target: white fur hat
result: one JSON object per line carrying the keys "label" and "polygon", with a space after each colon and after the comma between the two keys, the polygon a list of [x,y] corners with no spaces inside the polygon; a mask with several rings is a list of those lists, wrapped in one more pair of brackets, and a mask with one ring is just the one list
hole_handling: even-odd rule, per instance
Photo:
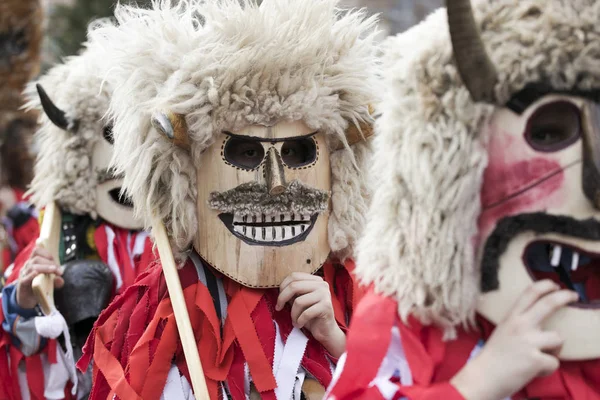
{"label": "white fur hat", "polygon": [[[93,170],[91,160],[92,150],[96,142],[103,139],[104,129],[106,122],[103,118],[108,109],[110,89],[108,84],[103,85],[99,73],[103,60],[103,56],[88,48],[82,54],[68,58],[64,63],[54,67],[38,80],[29,84],[24,92],[27,100],[26,108],[39,110],[41,126],[35,135],[36,144],[39,148],[30,190],[31,200],[40,209],[55,200],[63,209],[76,214],[88,214],[96,218],[96,197],[97,173]],[[37,83],[41,85],[56,106],[65,112],[66,118],[72,125],[76,121],[77,128],[70,131],[63,130],[52,123],[44,112],[36,87]]]}
{"label": "white fur hat", "polygon": [[[336,8],[337,0],[264,0],[260,6],[253,1],[224,0],[205,2],[183,0],[174,6],[170,1],[156,1],[150,11],[119,5],[114,13],[119,24],[96,30],[90,36],[93,45],[102,47],[112,64],[104,77],[115,89],[111,103],[111,113],[115,121],[115,162],[119,172],[125,172],[125,188],[132,197],[137,213],[143,217],[148,228],[153,214],[162,218],[173,241],[174,250],[180,254],[189,248],[197,232],[195,167],[202,162],[202,151],[213,143],[215,135],[224,130],[234,130],[249,124],[270,124],[278,120],[303,120],[309,127],[326,132],[332,148],[345,140],[345,132],[349,125],[372,121],[367,107],[377,102],[378,67],[374,42],[374,18],[366,19],[363,12],[348,12]],[[361,170],[368,151],[365,142],[332,153],[332,211],[329,230],[331,248],[344,256],[350,252],[366,213],[366,192]],[[174,146],[151,126],[152,113],[165,110],[185,116],[191,142],[189,151]]]}
{"label": "white fur hat", "polygon": [[388,91],[384,99],[374,145],[373,182],[375,190],[364,237],[359,244],[357,273],[364,283],[373,285],[379,292],[395,297],[399,303],[399,313],[403,319],[412,314],[425,323],[434,323],[445,328],[450,336],[456,325],[469,323],[474,316],[477,297],[480,290],[480,270],[475,256],[474,239],[478,233],[477,222],[480,211],[480,191],[487,160],[484,138],[478,136],[483,123],[495,107],[503,107],[512,96],[530,83],[545,83],[557,91],[584,91],[600,88],[600,2],[593,0],[474,0],[474,15],[488,53],[498,73],[498,80],[492,92],[492,105],[473,102],[457,71],[454,59],[445,10],[437,11],[421,24],[387,42],[384,79]]}

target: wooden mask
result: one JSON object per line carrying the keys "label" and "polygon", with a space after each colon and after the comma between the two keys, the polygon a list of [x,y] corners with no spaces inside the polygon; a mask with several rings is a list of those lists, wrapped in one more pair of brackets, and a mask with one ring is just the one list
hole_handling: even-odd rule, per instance
{"label": "wooden mask", "polygon": [[331,174],[329,154],[324,133],[311,131],[303,122],[282,122],[272,126],[249,126],[237,132],[222,132],[214,143],[202,154],[202,167],[197,168],[197,185],[198,189],[197,208],[200,231],[193,245],[206,262],[230,278],[248,287],[276,287],[293,271],[313,273],[322,266],[331,251],[328,241],[329,194],[331,187]]}

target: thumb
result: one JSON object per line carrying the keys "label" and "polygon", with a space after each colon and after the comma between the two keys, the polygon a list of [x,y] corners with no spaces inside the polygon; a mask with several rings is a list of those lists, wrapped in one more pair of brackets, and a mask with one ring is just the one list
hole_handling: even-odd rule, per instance
{"label": "thumb", "polygon": [[58,276],[55,276],[54,281],[54,287],[57,289],[59,289],[63,287],[64,285],[64,279]]}

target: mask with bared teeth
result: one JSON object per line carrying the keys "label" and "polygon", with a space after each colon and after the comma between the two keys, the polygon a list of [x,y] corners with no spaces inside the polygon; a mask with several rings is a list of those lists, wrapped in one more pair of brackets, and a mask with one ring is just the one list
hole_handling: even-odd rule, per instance
{"label": "mask with bared teeth", "polygon": [[[197,210],[199,230],[211,234],[195,236],[194,247],[205,261],[224,274],[248,287],[276,287],[292,272],[312,273],[319,269],[330,255],[331,250],[328,239],[331,181],[330,151],[324,133],[312,130],[302,121],[280,121],[271,126],[250,125],[235,131],[224,131],[216,135],[215,142],[203,152],[203,166],[196,169],[197,191]],[[179,141],[185,146],[187,133],[181,116],[157,113],[152,120],[154,127],[166,136],[183,138]],[[350,145],[364,138],[362,133],[355,131],[347,137]],[[365,124],[365,133],[370,134]],[[180,129],[175,137],[177,125]]]}
{"label": "mask with bared teeth", "polygon": [[[547,322],[569,338],[573,326],[587,319],[600,304],[600,275],[595,261],[600,254],[600,206],[598,170],[600,134],[598,93],[555,93],[552,89],[538,85],[531,85],[512,97],[507,106],[496,110],[484,127],[483,134],[490,138],[487,147],[489,163],[484,175],[481,197],[482,212],[479,218],[479,253],[482,258],[482,282],[484,294],[478,310],[494,322],[499,322],[509,311],[510,304],[533,281],[550,278],[564,288],[576,291],[579,295],[579,302],[560,311]],[[583,346],[580,354],[573,341],[568,341],[564,350],[565,358],[588,357],[589,352]],[[578,337],[583,341],[582,333],[577,333]]]}
{"label": "mask with bared teeth", "polygon": [[[571,1],[523,0],[517,4],[509,0],[483,1],[449,0],[447,10],[440,10],[420,26],[397,38],[389,67],[391,94],[384,109],[373,169],[378,177],[370,217],[359,251],[357,274],[365,284],[373,284],[377,291],[396,297],[401,318],[413,315],[426,324],[435,324],[443,328],[446,339],[455,337],[458,327],[473,326],[477,313],[498,325],[524,290],[535,281],[547,278],[579,294],[579,301],[562,309],[546,321],[547,327],[566,339],[559,356],[564,361],[600,358],[597,334],[600,330],[600,270],[596,261],[600,255],[600,76],[597,66],[598,27],[586,20],[599,10],[593,1]],[[414,48],[416,38],[424,37],[422,47]]]}

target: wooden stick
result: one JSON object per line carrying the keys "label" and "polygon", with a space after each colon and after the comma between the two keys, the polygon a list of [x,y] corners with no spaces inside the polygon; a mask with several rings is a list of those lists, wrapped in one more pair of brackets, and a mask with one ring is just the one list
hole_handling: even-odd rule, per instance
{"label": "wooden stick", "polygon": [[153,230],[155,241],[157,245],[162,266],[174,314],[191,380],[195,399],[198,400],[210,400],[203,370],[195,338],[186,305],[176,265],[165,228],[161,220],[155,219],[153,223]]}
{"label": "wooden stick", "polygon": [[[40,235],[36,242],[37,246],[41,247],[47,250],[51,253],[56,265],[60,265],[59,250],[59,244],[61,232],[61,213],[59,208],[54,201],[45,207],[44,215],[40,231]],[[44,314],[49,315],[55,307],[54,300],[54,274],[43,274],[35,277],[32,283],[32,289]]]}

